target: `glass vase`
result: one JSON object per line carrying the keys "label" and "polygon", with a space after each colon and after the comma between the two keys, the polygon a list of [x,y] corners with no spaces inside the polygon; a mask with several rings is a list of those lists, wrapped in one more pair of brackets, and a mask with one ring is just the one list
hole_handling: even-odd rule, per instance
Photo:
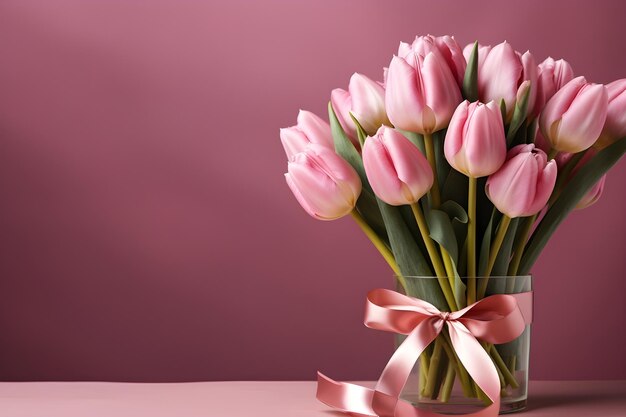
{"label": "glass vase", "polygon": [[[417,407],[444,414],[465,414],[478,411],[491,403],[482,391],[478,388],[452,350],[446,326],[444,330],[419,358],[400,397]],[[498,371],[501,383],[501,398],[500,413],[511,413],[526,408],[527,398],[530,338],[530,325],[527,325],[522,335],[509,343],[496,345],[480,342],[487,351]],[[407,295],[427,301],[443,311],[447,307],[442,304],[441,294],[434,290],[438,284],[436,277],[405,277],[406,288],[398,284],[397,290]],[[489,277],[485,297],[494,294],[510,294],[532,291],[531,276],[510,276],[506,277]],[[396,338],[396,345],[402,342],[404,336],[399,334]],[[479,283],[484,278],[476,278]]]}

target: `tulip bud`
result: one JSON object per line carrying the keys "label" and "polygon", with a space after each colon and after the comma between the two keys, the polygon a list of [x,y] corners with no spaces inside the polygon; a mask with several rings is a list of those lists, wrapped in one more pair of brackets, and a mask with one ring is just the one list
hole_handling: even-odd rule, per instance
{"label": "tulip bud", "polygon": [[626,137],[626,79],[621,79],[611,83],[606,86],[608,94],[608,105],[606,121],[599,139],[595,145],[600,149],[606,147],[615,141]]}
{"label": "tulip bud", "polygon": [[510,44],[505,41],[489,50],[484,58],[479,55],[478,82],[479,97],[482,102],[494,101],[498,103],[503,99],[507,110],[507,119],[512,116],[520,85],[527,80],[532,84],[528,101],[528,108],[533,110],[535,103],[537,76],[537,68],[533,56],[528,52],[521,54],[515,51]]}
{"label": "tulip bud", "polygon": [[443,36],[437,37],[430,35],[418,36],[410,46],[408,43],[401,42],[398,52],[399,57],[406,59],[409,54],[414,52],[422,56],[426,56],[428,52],[437,51],[445,61],[451,72],[455,78],[460,88],[462,85],[466,67],[466,63],[461,48],[454,38],[450,36]]}
{"label": "tulip bud", "polygon": [[280,129],[280,139],[289,160],[296,154],[303,151],[309,143],[314,143],[319,144],[334,150],[334,144],[329,124],[317,116],[313,113],[308,111],[300,110],[297,119],[297,125],[292,127],[284,128]]}
{"label": "tulip bud", "polygon": [[349,90],[352,100],[352,113],[364,130],[370,134],[374,134],[382,124],[390,125],[385,109],[385,91],[381,84],[370,79],[363,75],[356,73],[351,76],[349,86]]}
{"label": "tulip bud", "polygon": [[556,61],[550,57],[539,64],[538,69],[537,97],[533,114],[538,115],[549,100],[557,91],[574,78],[573,70],[570,64],[566,61],[562,59]]}
{"label": "tulip bud", "polygon": [[356,138],[356,127],[350,113],[357,119],[361,126],[367,133],[372,134],[383,124],[390,125],[385,109],[385,90],[381,83],[376,82],[363,75],[358,73],[354,73],[350,80],[348,92],[341,89],[336,89],[331,92],[331,102],[339,120],[345,132],[349,134],[352,138]]}
{"label": "tulip bud", "polygon": [[469,177],[476,178],[492,174],[498,170],[504,162],[506,157],[506,142],[502,117],[500,109],[496,103],[492,101],[485,105],[479,102],[470,103],[464,100],[457,108],[450,122],[444,142],[444,153],[447,160],[453,168]]}
{"label": "tulip bud", "polygon": [[553,149],[562,152],[578,153],[592,146],[600,134],[604,125],[607,115],[608,96],[606,87],[600,84],[587,83],[584,77],[577,77],[568,83],[562,88],[548,101],[540,116],[539,125],[543,135],[550,143]]}
{"label": "tulip bud", "polygon": [[454,77],[441,54],[436,49],[423,56],[414,51],[408,54],[406,58],[394,56],[389,67],[387,75],[385,102],[389,119],[395,127],[405,130],[425,134],[429,134],[442,129],[446,127],[455,108],[461,100],[460,90]]}
{"label": "tulip bud", "polygon": [[323,146],[316,144],[310,144],[302,152],[295,154],[288,164],[288,171],[285,176],[288,185],[298,201],[308,214],[320,220],[333,220],[349,214],[354,208],[360,194],[362,185],[359,177],[355,170],[349,164],[333,151]]}
{"label": "tulip bud", "polygon": [[[603,191],[606,178],[605,174],[581,199],[577,204],[575,208],[578,209],[583,209],[589,207],[599,200]],[[588,149],[580,160],[571,171],[567,178],[567,182],[571,181],[576,175],[580,169],[586,165],[589,161],[595,157],[598,151],[595,147]],[[555,158],[559,171],[567,165],[575,154],[559,153]]]}
{"label": "tulip bud", "polygon": [[602,195],[604,188],[606,179],[606,175],[603,175],[599,181],[585,194],[575,207],[575,209],[579,210],[587,208],[592,205],[596,203]]}
{"label": "tulip bud", "polygon": [[554,160],[548,162],[546,154],[532,144],[524,144],[513,147],[508,153],[507,159],[501,168],[488,178],[485,191],[488,197],[499,211],[511,218],[531,216],[541,211],[547,203],[551,195],[555,185],[557,174],[557,166]]}
{"label": "tulip bud", "polygon": [[344,131],[349,137],[353,144],[357,145],[357,136],[356,127],[350,115],[352,108],[352,99],[350,93],[340,88],[336,88],[331,91],[331,98],[330,100],[336,116],[340,124]]}
{"label": "tulip bud", "polygon": [[411,143],[406,137],[394,129],[383,126],[378,131],[375,136],[366,139],[363,149],[363,162],[367,177],[375,194],[386,203],[396,206],[415,203],[430,190],[433,184],[434,178],[432,170],[428,162],[416,146]]}

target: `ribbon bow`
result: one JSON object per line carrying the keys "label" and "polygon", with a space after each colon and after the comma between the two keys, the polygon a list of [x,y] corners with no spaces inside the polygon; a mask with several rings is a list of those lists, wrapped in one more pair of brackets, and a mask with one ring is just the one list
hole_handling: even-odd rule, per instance
{"label": "ribbon bow", "polygon": [[375,289],[368,294],[365,321],[365,325],[370,328],[408,335],[392,356],[382,373],[374,389],[366,388],[358,385],[334,381],[318,372],[317,399],[329,406],[344,412],[376,417],[436,417],[444,415],[415,407],[399,398],[414,364],[425,349],[441,332],[445,324],[448,329],[453,348],[464,367],[477,384],[492,401],[491,405],[475,413],[466,415],[475,417],[490,417],[498,415],[500,403],[500,381],[494,364],[477,339],[494,344],[506,343],[519,337],[532,319],[532,292],[518,294],[489,296],[461,310],[453,312],[442,312],[428,302],[384,289]]}

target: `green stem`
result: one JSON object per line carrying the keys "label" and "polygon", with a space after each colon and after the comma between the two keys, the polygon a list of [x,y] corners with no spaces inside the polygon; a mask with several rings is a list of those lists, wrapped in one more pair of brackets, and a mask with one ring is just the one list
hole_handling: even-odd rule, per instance
{"label": "green stem", "polygon": [[427,160],[428,160],[432,170],[434,179],[432,187],[429,194],[431,199],[431,206],[435,208],[439,207],[441,203],[440,199],[440,195],[437,172],[434,144],[432,134],[424,134],[424,142]]}
{"label": "green stem", "polygon": [[[452,292],[456,301],[455,286],[455,278],[454,267],[450,255],[446,249],[440,244],[440,248],[445,269]],[[457,307],[465,307],[460,305]]]}
{"label": "green stem", "polygon": [[444,340],[443,347],[450,361],[454,362],[459,379],[460,380],[464,395],[469,398],[471,397],[475,397],[475,395],[472,382],[467,371],[454,351],[450,338],[448,333],[444,330],[441,334],[444,336]]}
{"label": "green stem", "polygon": [[506,383],[508,383],[513,389],[519,388],[519,385],[515,378],[500,355],[496,348],[493,344],[488,344],[485,348],[490,354],[495,363],[496,367],[501,373]]}
{"label": "green stem", "polygon": [[496,236],[490,251],[487,267],[485,271],[485,275],[482,279],[478,293],[478,299],[483,298],[486,292],[488,281],[497,257],[499,251],[506,235],[506,233],[512,219],[504,214],[500,222]]}
{"label": "green stem", "polygon": [[[432,134],[424,134],[424,146],[427,159],[433,173],[433,184],[429,192],[430,200],[430,207],[433,209],[437,209],[441,204],[441,196],[439,187],[435,152],[434,143]],[[452,263],[449,254],[443,246],[439,245],[445,269],[453,295],[454,295],[454,273]]]}
{"label": "green stem", "polygon": [[456,375],[454,363],[452,359],[449,359],[447,367],[444,382],[441,389],[440,396],[440,401],[446,403],[449,401],[453,387],[455,379],[455,375]]}
{"label": "green stem", "polygon": [[520,233],[520,235],[514,249],[514,255],[508,269],[508,274],[510,277],[507,281],[505,292],[508,294],[513,292],[515,287],[515,277],[517,274],[524,250],[534,224],[537,218],[538,214],[524,218],[524,224]]}
{"label": "green stem", "polygon": [[428,226],[423,213],[418,203],[412,203],[411,207],[427,250],[433,264],[437,278],[446,300],[452,312],[458,310],[454,296],[452,292],[450,284],[446,277],[445,269],[444,268],[437,249],[432,239],[430,238]]}
{"label": "green stem", "polygon": [[467,305],[473,304],[476,300],[476,218],[476,197],[477,179],[469,177],[468,202],[468,222],[467,245],[467,273],[468,277],[467,288]]}
{"label": "green stem", "polygon": [[424,389],[424,396],[431,399],[435,391],[438,371],[439,371],[439,363],[441,359],[442,345],[441,338],[438,337],[435,341],[433,352],[430,363],[429,368],[426,387]]}
{"label": "green stem", "polygon": [[390,266],[405,291],[408,289],[405,278],[402,275],[400,270],[396,262],[393,254],[372,228],[368,224],[356,209],[355,209],[350,213],[356,222]]}

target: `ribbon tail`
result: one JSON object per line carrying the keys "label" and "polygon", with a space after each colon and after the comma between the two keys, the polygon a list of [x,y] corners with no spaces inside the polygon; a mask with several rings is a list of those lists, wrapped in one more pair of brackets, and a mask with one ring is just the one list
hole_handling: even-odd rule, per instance
{"label": "ribbon tail", "polygon": [[329,378],[320,372],[318,372],[316,398],[323,403],[333,408],[346,413],[352,413],[364,416],[376,417],[377,415],[372,408],[372,403],[374,394],[374,390],[359,385],[342,382],[337,382]]}
{"label": "ribbon tail", "polygon": [[459,322],[448,322],[448,327],[451,341],[459,359],[476,383],[494,403],[499,400],[500,394],[500,381],[495,366],[490,357],[478,341],[464,325]]}

